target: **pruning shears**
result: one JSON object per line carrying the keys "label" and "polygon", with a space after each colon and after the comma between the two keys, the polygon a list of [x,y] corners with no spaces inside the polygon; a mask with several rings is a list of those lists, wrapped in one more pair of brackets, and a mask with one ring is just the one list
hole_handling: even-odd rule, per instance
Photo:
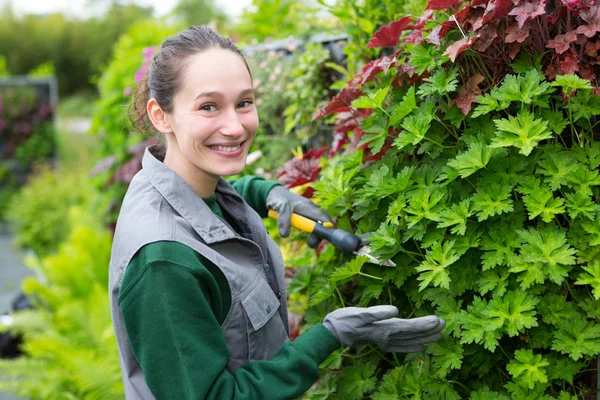
{"label": "pruning shears", "polygon": [[[354,254],[358,256],[366,256],[369,260],[369,262],[380,265],[392,267],[397,266],[394,262],[390,260],[383,261],[371,254],[371,250],[368,244],[364,242],[361,238],[353,233],[337,228],[330,222],[321,223],[297,214],[293,213],[291,219],[291,225],[307,233],[312,234],[331,243],[335,247],[345,252]],[[271,209],[268,212],[268,216],[274,219],[278,217],[279,213]]]}

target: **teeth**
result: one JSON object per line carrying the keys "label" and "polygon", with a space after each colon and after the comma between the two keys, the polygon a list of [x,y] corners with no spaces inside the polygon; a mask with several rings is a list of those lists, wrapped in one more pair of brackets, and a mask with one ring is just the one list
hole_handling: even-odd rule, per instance
{"label": "teeth", "polygon": [[239,149],[241,145],[238,145],[234,147],[218,146],[211,146],[212,148],[217,150],[220,151],[230,152],[234,152]]}

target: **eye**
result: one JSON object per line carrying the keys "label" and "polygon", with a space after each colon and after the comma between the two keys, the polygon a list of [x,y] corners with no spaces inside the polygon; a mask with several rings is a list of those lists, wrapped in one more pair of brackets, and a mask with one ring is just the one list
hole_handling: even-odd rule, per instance
{"label": "eye", "polygon": [[250,100],[242,100],[238,105],[239,108],[243,108],[250,107],[254,102]]}
{"label": "eye", "polygon": [[216,111],[217,110],[215,105],[213,104],[205,104],[200,107],[200,110],[210,112]]}

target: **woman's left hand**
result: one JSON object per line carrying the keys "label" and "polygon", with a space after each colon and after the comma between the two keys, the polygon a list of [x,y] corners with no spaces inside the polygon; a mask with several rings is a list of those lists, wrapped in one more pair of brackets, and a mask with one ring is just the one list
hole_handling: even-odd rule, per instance
{"label": "woman's left hand", "polygon": [[[314,221],[323,222],[332,222],[328,214],[321,210],[309,199],[294,193],[282,186],[275,186],[267,195],[266,203],[267,207],[280,213],[277,220],[278,229],[280,236],[285,238],[289,236],[291,227],[291,218],[293,213],[301,215]],[[312,248],[316,248],[322,239],[310,234],[307,239],[308,246]]]}

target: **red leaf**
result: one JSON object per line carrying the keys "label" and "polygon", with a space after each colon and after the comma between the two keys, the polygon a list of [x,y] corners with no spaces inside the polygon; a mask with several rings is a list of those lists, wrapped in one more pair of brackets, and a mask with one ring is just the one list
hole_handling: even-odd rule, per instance
{"label": "red leaf", "polygon": [[407,29],[415,29],[419,30],[423,28],[425,26],[426,22],[430,20],[433,17],[434,13],[432,10],[426,10],[422,16],[421,16],[417,22],[417,24],[414,24],[407,26]]}
{"label": "red leaf", "polygon": [[583,20],[589,24],[594,25],[595,25],[600,23],[600,6],[592,6],[586,10],[582,10],[579,14],[579,15]]}
{"label": "red leaf", "polygon": [[455,104],[460,108],[464,115],[466,115],[470,112],[472,103],[476,101],[476,96],[481,94],[481,89],[477,86],[485,80],[485,79],[482,75],[477,73],[469,79],[465,85],[459,89],[458,96],[452,103]]}
{"label": "red leaf", "polygon": [[450,8],[458,4],[459,0],[429,0],[426,9],[433,10],[441,10]]}
{"label": "red leaf", "polygon": [[473,45],[473,49],[479,52],[485,52],[498,36],[496,28],[497,26],[497,22],[494,22],[483,27],[478,33],[479,38],[475,44]]}
{"label": "red leaf", "polygon": [[445,37],[448,32],[452,29],[458,27],[453,21],[445,21],[433,29],[429,34],[425,40],[430,43],[438,45],[440,44],[440,38]]}
{"label": "red leaf", "polygon": [[335,132],[333,136],[333,140],[331,146],[331,150],[329,154],[330,158],[331,157],[336,154],[341,150],[343,146],[349,142],[349,138],[348,137],[347,132]]}
{"label": "red leaf", "polygon": [[326,115],[332,114],[337,112],[348,111],[351,103],[355,99],[359,97],[362,93],[361,89],[354,87],[345,88],[329,102],[320,107],[319,111],[314,114],[312,119],[314,120]]}
{"label": "red leaf", "polygon": [[569,8],[573,8],[577,6],[582,3],[586,2],[588,0],[562,0],[563,3]]}
{"label": "red leaf", "polygon": [[598,25],[582,25],[575,29],[575,33],[584,35],[589,38],[595,36],[596,32],[600,31],[600,26]]}
{"label": "red leaf", "polygon": [[578,66],[579,61],[577,56],[572,52],[568,52],[560,62],[561,71],[565,74],[573,74],[578,71],[579,71],[579,64]]}
{"label": "red leaf", "polygon": [[356,114],[351,111],[346,112],[341,112],[336,116],[336,120],[335,133],[345,133],[354,130],[358,126],[361,116]]}
{"label": "red leaf", "polygon": [[378,59],[370,62],[369,62],[357,76],[363,77],[359,84],[363,85],[367,82],[371,81],[380,71],[386,73],[392,65],[393,66],[396,62],[396,56],[383,56]]}
{"label": "red leaf", "polygon": [[585,46],[585,51],[587,55],[594,58],[598,56],[598,51],[600,48],[600,41],[593,42],[589,41],[588,41]]}
{"label": "red leaf", "polygon": [[529,28],[523,29],[519,27],[518,23],[514,23],[505,30],[505,43],[513,43],[515,42],[522,43],[529,37]]}
{"label": "red leaf", "polygon": [[487,5],[485,10],[483,16],[479,18],[473,23],[472,28],[473,30],[477,31],[489,22],[493,20],[498,19],[504,18],[507,16],[509,11],[513,6],[512,0],[498,0],[494,1],[490,1]]}
{"label": "red leaf", "polygon": [[367,43],[367,48],[387,47],[389,46],[393,47],[397,44],[400,34],[407,26],[412,20],[412,16],[405,16],[396,21],[393,22],[388,25],[382,27],[380,30],[373,34],[368,44]]}
{"label": "red leaf", "polygon": [[513,60],[520,51],[522,47],[522,46],[520,43],[516,42],[514,43],[512,43],[508,44],[509,53],[509,57]]}
{"label": "red leaf", "polygon": [[423,43],[424,40],[422,34],[422,30],[419,29],[410,33],[406,39],[406,43],[413,43],[417,45]]}
{"label": "red leaf", "polygon": [[513,16],[514,16],[518,23],[519,28],[522,28],[524,24],[528,19],[532,19],[538,16],[546,14],[545,13],[546,0],[534,0],[531,2],[525,2],[514,8],[507,14]]}
{"label": "red leaf", "polygon": [[459,40],[453,44],[449,46],[444,53],[444,55],[448,55],[453,63],[459,54],[465,50],[470,48],[477,39],[479,37],[475,36],[470,38],[463,38]]}
{"label": "red leaf", "polygon": [[571,43],[575,42],[577,39],[577,35],[574,31],[570,31],[564,34],[558,35],[553,39],[549,40],[547,46],[545,47],[554,49],[559,54],[561,54],[568,50]]}

